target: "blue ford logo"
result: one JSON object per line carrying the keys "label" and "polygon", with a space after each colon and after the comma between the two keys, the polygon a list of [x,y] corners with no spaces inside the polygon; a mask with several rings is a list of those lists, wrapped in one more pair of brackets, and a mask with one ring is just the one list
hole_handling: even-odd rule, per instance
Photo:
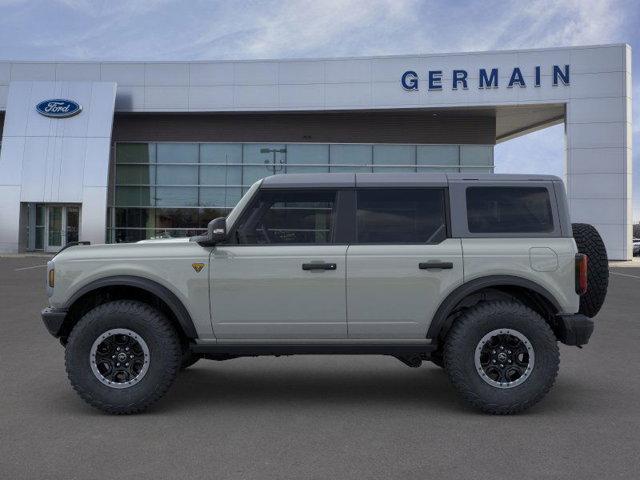
{"label": "blue ford logo", "polygon": [[36,109],[40,114],[48,117],[63,118],[74,116],[82,111],[82,106],[73,101],[64,99],[49,99],[41,102],[37,104]]}

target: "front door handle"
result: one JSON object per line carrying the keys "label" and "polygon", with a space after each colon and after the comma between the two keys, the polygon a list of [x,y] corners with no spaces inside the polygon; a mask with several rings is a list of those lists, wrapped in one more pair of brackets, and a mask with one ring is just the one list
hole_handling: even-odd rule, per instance
{"label": "front door handle", "polygon": [[313,263],[302,263],[302,269],[307,271],[310,270],[328,270],[333,271],[337,269],[337,263],[311,262]]}
{"label": "front door handle", "polygon": [[423,270],[438,269],[452,269],[453,267],[453,263],[451,262],[432,261],[428,262],[423,262],[419,263],[419,269]]}

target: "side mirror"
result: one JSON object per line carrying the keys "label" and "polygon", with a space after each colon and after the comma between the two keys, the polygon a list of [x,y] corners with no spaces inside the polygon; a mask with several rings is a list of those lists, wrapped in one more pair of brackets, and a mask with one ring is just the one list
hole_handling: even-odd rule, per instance
{"label": "side mirror", "polygon": [[218,217],[208,223],[208,236],[211,242],[214,244],[222,242],[226,239],[226,217]]}
{"label": "side mirror", "polygon": [[190,240],[198,243],[203,246],[213,246],[218,243],[223,242],[226,238],[226,217],[218,217],[208,223],[207,233],[199,236],[191,237]]}

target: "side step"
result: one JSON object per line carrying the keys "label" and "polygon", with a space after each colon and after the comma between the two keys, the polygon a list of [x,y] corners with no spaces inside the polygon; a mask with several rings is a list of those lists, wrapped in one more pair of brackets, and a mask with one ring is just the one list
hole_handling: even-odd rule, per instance
{"label": "side step", "polygon": [[221,343],[216,344],[192,344],[191,349],[194,353],[216,355],[251,356],[296,355],[317,355],[326,354],[333,355],[337,354],[352,355],[373,355],[377,354],[397,356],[418,355],[427,355],[437,349],[437,345],[424,343],[331,343],[323,344],[311,343],[307,344],[303,343],[245,343]]}

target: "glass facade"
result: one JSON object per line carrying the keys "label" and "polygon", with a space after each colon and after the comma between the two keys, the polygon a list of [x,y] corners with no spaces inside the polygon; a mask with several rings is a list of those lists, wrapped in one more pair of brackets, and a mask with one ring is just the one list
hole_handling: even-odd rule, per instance
{"label": "glass facade", "polygon": [[202,233],[211,219],[226,215],[251,185],[259,179],[272,174],[338,172],[458,172],[462,171],[493,172],[493,145],[420,145],[376,144],[309,144],[203,143],[117,143],[115,149],[115,169],[108,238],[110,242],[130,242],[148,238],[181,237]]}

